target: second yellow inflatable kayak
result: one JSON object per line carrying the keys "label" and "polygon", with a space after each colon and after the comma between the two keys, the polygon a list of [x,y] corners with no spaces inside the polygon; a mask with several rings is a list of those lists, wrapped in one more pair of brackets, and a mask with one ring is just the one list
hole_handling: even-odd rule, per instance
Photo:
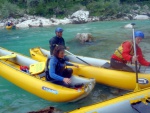
{"label": "second yellow inflatable kayak", "polygon": [[[122,71],[114,70],[110,68],[109,67],[109,61],[101,59],[92,58],[88,57],[78,56],[80,58],[92,65],[94,66],[88,66],[83,63],[83,62],[71,55],[67,55],[70,61],[78,64],[80,67],[79,69],[75,68],[73,68],[74,72],[74,74],[79,74],[85,77],[90,78],[95,78],[95,80],[99,83],[114,87],[124,89],[131,90],[135,89],[136,85],[136,78],[135,73],[131,72]],[[141,67],[139,75],[139,80],[138,78],[140,88],[145,88],[150,87],[150,68],[148,67]],[[50,56],[50,52],[47,50],[37,47],[38,48],[34,48],[30,49],[30,53],[32,58],[37,60],[40,61],[46,61],[48,56]],[[133,67],[134,69],[134,66],[130,66]]]}
{"label": "second yellow inflatable kayak", "polygon": [[84,107],[76,109],[76,110],[69,112],[67,113],[150,113],[150,88],[146,88],[148,89],[144,89],[136,92],[129,93],[119,97],[112,99],[99,103]]}

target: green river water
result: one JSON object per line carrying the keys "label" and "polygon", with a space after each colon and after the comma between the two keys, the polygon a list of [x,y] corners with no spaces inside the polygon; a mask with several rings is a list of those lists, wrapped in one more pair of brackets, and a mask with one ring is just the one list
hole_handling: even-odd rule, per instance
{"label": "green river water", "polygon": [[[113,53],[115,49],[119,46],[122,41],[130,39],[132,35],[132,29],[124,29],[123,26],[129,23],[134,22],[132,21],[108,21],[106,22],[97,22],[84,24],[74,25],[63,25],[60,27],[64,28],[64,32],[63,36],[66,41],[66,45],[70,47],[70,51],[76,54],[105,59],[110,59],[111,54]],[[44,108],[44,107],[53,106],[63,110],[64,111],[69,111],[80,107],[89,105],[97,102],[101,102],[108,99],[116,97],[123,94],[127,93],[127,91],[117,89],[109,87],[104,85],[98,84],[96,86],[92,92],[89,96],[79,101],[70,103],[55,103],[44,100],[34,95],[29,93],[18,87],[9,82],[1,77],[0,78],[0,113],[25,113],[30,111],[37,110]],[[55,35],[54,32],[55,27],[46,27],[44,28],[35,28],[11,30],[1,29],[0,32],[0,46],[10,50],[18,52],[29,56],[29,49],[33,47],[39,46],[49,50],[49,44],[48,42],[51,37]],[[134,21],[136,25],[136,29],[144,31],[146,37],[140,45],[146,58],[150,60],[150,20],[144,21]],[[82,44],[75,40],[74,38],[77,33],[81,33],[83,32],[90,32],[95,38],[94,42],[90,43]],[[111,90],[119,90],[118,94],[113,94]],[[12,74],[14,73],[9,73]]]}

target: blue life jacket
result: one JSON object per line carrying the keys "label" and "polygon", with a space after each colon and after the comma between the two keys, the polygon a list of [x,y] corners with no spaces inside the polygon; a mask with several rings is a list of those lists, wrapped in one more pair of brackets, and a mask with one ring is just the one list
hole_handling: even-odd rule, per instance
{"label": "blue life jacket", "polygon": [[[62,75],[64,70],[66,66],[65,60],[63,59],[58,59],[58,61],[55,69],[55,73],[61,76]],[[45,70],[46,74],[46,79],[49,81],[54,80],[54,79],[50,77],[49,70],[49,64],[51,57],[47,59],[46,66],[46,72]]]}

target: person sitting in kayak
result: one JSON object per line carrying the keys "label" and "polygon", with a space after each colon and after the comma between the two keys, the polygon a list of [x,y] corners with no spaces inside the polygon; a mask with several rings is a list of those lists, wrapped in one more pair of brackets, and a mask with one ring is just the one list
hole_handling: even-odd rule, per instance
{"label": "person sitting in kayak", "polygon": [[138,61],[141,65],[146,66],[150,66],[150,62],[146,61],[143,56],[142,51],[140,47],[138,45],[142,40],[143,38],[144,40],[144,33],[140,31],[135,31],[135,37],[137,52],[137,56],[134,56],[134,52],[133,41],[126,41],[122,43],[119,47],[114,53],[111,58],[111,62],[110,63],[111,67],[115,69],[127,71],[134,72],[133,69],[126,65],[127,62],[131,63],[135,63],[135,61]]}
{"label": "person sitting in kayak", "polygon": [[13,26],[14,25],[12,21],[10,22],[10,26]]}
{"label": "person sitting in kayak", "polygon": [[75,65],[68,62],[64,59],[64,53],[65,55],[64,48],[64,47],[60,45],[58,46],[56,46],[53,52],[53,56],[50,59],[49,65],[50,69],[49,70],[49,76],[46,78],[54,83],[65,86],[69,86],[70,82],[71,84],[71,79],[70,79],[72,75],[73,71],[71,68],[66,68],[66,65],[70,66],[74,66],[78,68],[78,65]]}
{"label": "person sitting in kayak", "polygon": [[51,38],[49,42],[50,46],[50,53],[52,56],[54,48],[58,45],[60,45],[64,46],[65,49],[69,49],[70,48],[65,46],[65,41],[63,37],[62,38],[63,33],[63,29],[59,27],[55,29],[55,32],[56,36],[55,36],[52,38]]}
{"label": "person sitting in kayak", "polygon": [[7,26],[11,26],[11,23],[9,22],[7,22]]}

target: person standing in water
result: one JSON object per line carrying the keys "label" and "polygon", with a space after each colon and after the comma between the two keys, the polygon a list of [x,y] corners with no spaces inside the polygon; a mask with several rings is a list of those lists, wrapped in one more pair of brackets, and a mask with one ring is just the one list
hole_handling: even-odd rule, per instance
{"label": "person standing in water", "polygon": [[58,46],[56,46],[53,52],[53,56],[50,58],[48,62],[47,62],[49,66],[47,67],[49,67],[48,72],[46,76],[46,78],[47,80],[60,85],[68,87],[71,83],[72,82],[70,78],[71,78],[73,72],[74,71],[70,68],[65,67],[68,65],[69,66],[74,66],[78,68],[80,66],[76,65],[75,65],[71,63],[70,63],[64,59],[65,54],[64,49],[64,47],[60,45]]}
{"label": "person standing in water", "polygon": [[65,46],[65,41],[63,37],[62,38],[63,33],[63,29],[59,27],[55,29],[55,32],[56,36],[55,36],[52,38],[51,38],[49,42],[50,46],[50,53],[52,56],[54,48],[59,45],[62,45],[65,49],[69,49],[70,48]]}
{"label": "person standing in water", "polygon": [[137,56],[134,56],[134,52],[133,41],[129,40],[131,41],[126,41],[122,43],[119,47],[114,53],[111,58],[111,59],[110,63],[112,68],[119,70],[129,71],[130,72],[134,72],[133,69],[126,65],[127,62],[131,63],[135,63],[135,61],[138,61],[141,65],[146,66],[150,66],[150,62],[146,61],[143,56],[141,48],[140,49],[139,44],[142,40],[143,38],[144,40],[144,33],[140,31],[135,31],[135,37],[137,52]]}

